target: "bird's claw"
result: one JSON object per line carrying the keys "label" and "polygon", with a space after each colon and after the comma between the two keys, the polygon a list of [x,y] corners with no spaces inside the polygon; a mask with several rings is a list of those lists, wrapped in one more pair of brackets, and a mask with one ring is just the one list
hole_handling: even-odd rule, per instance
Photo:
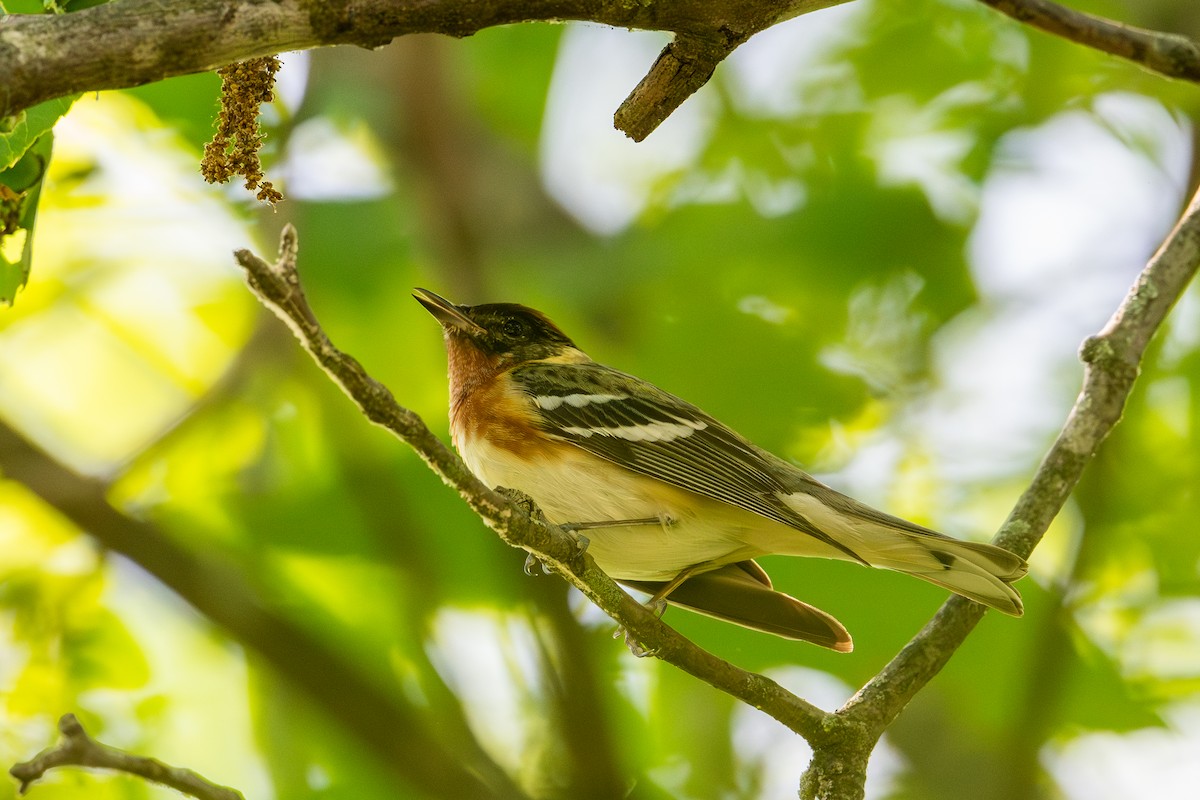
{"label": "bird's claw", "polygon": [[[575,541],[576,551],[572,565],[573,569],[577,572],[581,572],[584,566],[582,560],[590,544],[590,539],[560,526]],[[551,574],[555,572],[552,566],[531,552],[527,556],[524,567],[526,575],[535,576],[542,574]]]}
{"label": "bird's claw", "polygon": [[529,576],[534,577],[543,574],[549,574],[553,571],[547,564],[537,557],[534,553],[530,552],[527,555],[523,568],[524,573]]}
{"label": "bird's claw", "polygon": [[[578,532],[577,527],[569,523],[555,526],[549,522],[541,510],[529,495],[519,490],[508,487],[498,486],[494,491],[503,496],[533,519],[551,527],[557,527],[573,539],[577,549],[574,566],[577,572],[583,569],[582,559],[590,544],[590,539]],[[555,569],[532,553],[528,553],[523,569],[527,575],[552,574]]]}
{"label": "bird's claw", "polygon": [[577,550],[576,557],[580,560],[585,555],[590,545],[590,539],[585,536],[562,525],[562,528],[575,542]]}
{"label": "bird's claw", "polygon": [[[640,658],[655,656],[660,651],[656,648],[648,648],[637,640],[633,636],[625,627],[619,625],[612,638],[623,638],[626,645],[634,656]],[[653,598],[645,603],[646,609],[657,618],[661,619],[668,605],[665,598]]]}
{"label": "bird's claw", "polygon": [[623,638],[625,644],[630,651],[632,655],[638,658],[643,658],[655,656],[659,652],[657,648],[649,648],[637,641],[629,631],[623,627],[619,626],[613,634],[613,639]]}

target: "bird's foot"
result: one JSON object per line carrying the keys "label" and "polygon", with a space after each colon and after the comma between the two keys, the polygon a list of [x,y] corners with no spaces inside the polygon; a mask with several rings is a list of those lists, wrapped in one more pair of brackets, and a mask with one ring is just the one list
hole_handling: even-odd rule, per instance
{"label": "bird's foot", "polygon": [[613,635],[613,639],[623,638],[625,644],[630,651],[632,655],[638,658],[643,658],[655,656],[659,652],[657,648],[649,648],[638,641],[632,635],[626,628],[619,626]]}
{"label": "bird's foot", "polygon": [[531,496],[517,489],[501,486],[496,486],[493,491],[509,500],[512,504],[521,509],[524,513],[532,518],[544,523],[549,524],[541,510]]}
{"label": "bird's foot", "polygon": [[553,570],[543,561],[533,553],[529,552],[524,563],[523,568],[524,573],[531,577],[536,577],[543,574],[552,574]]}
{"label": "bird's foot", "polygon": [[[635,639],[631,633],[624,626],[619,626],[613,634],[613,638],[623,638],[626,645],[634,656],[640,658],[655,656],[658,652],[657,648],[648,648]],[[655,598],[649,600],[644,605],[655,617],[661,619],[668,605],[665,598]]]}
{"label": "bird's foot", "polygon": [[[591,541],[577,531],[581,528],[571,524],[565,524],[556,526],[548,521],[544,514],[531,497],[522,491],[507,487],[498,486],[494,489],[533,519],[552,527],[557,527],[573,539],[576,545],[577,551],[574,555],[574,562],[578,571],[582,569],[582,559]],[[533,553],[528,553],[523,569],[527,575],[552,574],[555,569]]]}

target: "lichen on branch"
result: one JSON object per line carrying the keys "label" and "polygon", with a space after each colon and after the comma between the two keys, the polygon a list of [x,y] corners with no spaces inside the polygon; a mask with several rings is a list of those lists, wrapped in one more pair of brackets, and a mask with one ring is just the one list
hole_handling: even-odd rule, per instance
{"label": "lichen on branch", "polygon": [[274,100],[274,77],[281,65],[276,55],[242,61],[218,69],[217,73],[222,79],[221,108],[216,121],[216,133],[206,146],[200,168],[203,177],[210,183],[225,183],[234,175],[245,177],[245,189],[252,191],[257,190],[256,199],[274,204],[283,199],[282,195],[263,174],[259,153],[264,138],[259,123],[260,105]]}

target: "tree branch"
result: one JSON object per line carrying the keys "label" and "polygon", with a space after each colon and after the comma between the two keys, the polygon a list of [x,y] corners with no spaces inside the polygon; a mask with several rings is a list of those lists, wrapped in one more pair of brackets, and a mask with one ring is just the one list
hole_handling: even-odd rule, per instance
{"label": "tree branch", "polygon": [[[1085,365],[1084,385],[1063,427],[993,542],[1027,558],[1059,512],[1106,437],[1118,423],[1137,376],[1146,347],[1200,267],[1200,194],[1197,190],[1183,216],[1138,277],[1104,329],[1084,342],[1080,356]],[[840,709],[829,716],[829,741],[815,745],[813,761],[801,787],[803,798],[860,798],[867,759],[879,737],[916,693],[940,671],[986,611],[984,607],[954,595],[900,653]]]}
{"label": "tree branch", "polygon": [[731,53],[745,39],[706,39],[680,34],[664,48],[647,74],[617,110],[614,116],[614,126],[636,141],[642,141],[692,94],[707,82],[720,62]]}
{"label": "tree branch", "polygon": [[58,726],[62,738],[56,745],[41,752],[29,761],[17,764],[10,769],[10,774],[20,782],[19,793],[25,794],[32,783],[40,779],[51,769],[66,766],[90,767],[114,770],[131,774],[164,785],[201,800],[245,800],[240,792],[231,788],[214,784],[190,769],[172,767],[153,758],[138,756],[93,740],[74,715],[68,713],[61,717]]}
{"label": "tree branch", "polygon": [[256,650],[279,673],[305,692],[314,704],[356,737],[359,744],[399,781],[421,788],[429,795],[471,798],[523,798],[523,793],[473,739],[460,736],[447,743],[447,730],[438,730],[414,708],[369,678],[364,670],[275,608],[233,567],[210,553],[199,554],[181,545],[151,523],[124,515],[107,502],[104,484],[78,475],[33,445],[0,420],[0,469],[6,479],[19,481],[104,546],[132,560],[247,647]]}
{"label": "tree branch", "polygon": [[[457,0],[223,0],[119,0],[64,15],[14,15],[0,18],[0,118],[13,115],[39,102],[79,92],[132,87],[178,75],[207,71],[243,60],[288,51],[343,44],[377,48],[406,33],[429,32],[464,37],[491,26],[532,21],[586,20],[618,27],[673,32],[676,36],[614,115],[615,126],[640,142],[686,99],[706,83],[721,60],[757,32],[793,17],[850,0],[653,0],[631,3],[620,0],[488,0],[465,5]],[[1017,20],[1084,45],[1123,57],[1167,76],[1200,82],[1200,45],[1183,36],[1140,29],[1071,10],[1044,0],[979,0]]]}
{"label": "tree branch", "polygon": [[811,741],[820,738],[827,714],[767,678],[729,664],[684,638],[625,592],[580,551],[576,540],[558,527],[547,524],[533,506],[525,507],[481,483],[454,454],[432,433],[416,413],[398,404],[388,389],[368,375],[354,358],[338,350],[322,330],[300,287],[296,264],[298,242],[295,229],[288,224],[282,232],[279,259],[272,265],[246,250],[236,251],[236,259],[247,272],[249,285],[260,301],[287,323],[316,362],[374,424],[384,427],[413,448],[428,464],[506,543],[532,553],[577,588],[614,619],[651,654],[765,712]]}
{"label": "tree branch", "polygon": [[[64,15],[14,15],[0,18],[0,117],[13,115],[37,103],[76,92],[132,87],[174,76],[210,70],[242,60],[288,51],[348,43],[375,49],[406,33],[429,32],[464,37],[491,26],[532,21],[586,20],[618,27],[679,33],[676,64],[669,71],[661,58],[645,81],[621,107],[619,126],[640,140],[708,79],[719,60],[755,33],[788,18],[849,0],[670,0],[486,0],[466,4],[459,0],[202,0],[119,0]],[[716,47],[695,47],[701,41],[723,43]]]}
{"label": "tree branch", "polygon": [[1200,43],[1181,35],[1148,30],[1080,12],[1046,0],[978,0],[1022,23],[1069,40],[1131,61],[1166,76],[1200,83]]}

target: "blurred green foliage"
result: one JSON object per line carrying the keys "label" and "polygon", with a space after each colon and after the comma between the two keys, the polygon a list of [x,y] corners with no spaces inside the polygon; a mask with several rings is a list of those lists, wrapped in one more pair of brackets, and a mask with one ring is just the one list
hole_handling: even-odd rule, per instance
{"label": "blurred green foliage", "polygon": [[[267,110],[267,174],[290,198],[272,213],[235,190],[203,187],[196,164],[216,107],[217,79],[198,75],[79,101],[62,123],[44,190],[33,276],[14,309],[0,313],[0,415],[65,462],[112,481],[112,502],[196,548],[233,560],[266,596],[448,731],[467,730],[535,796],[729,797],[790,797],[745,749],[766,754],[794,737],[768,722],[749,745],[734,701],[654,660],[635,660],[611,637],[612,625],[553,577],[525,577],[522,553],[506,548],[403,446],[367,422],[239,285],[229,250],[251,244],[267,255],[284,221],[300,229],[302,278],[330,337],[445,436],[445,366],[438,329],[408,293],[424,285],[461,302],[516,300],[545,310],[592,355],[694,401],[768,449],[806,464],[868,501],[963,536],[990,536],[1034,469],[1079,387],[1075,348],[1115,307],[1119,294],[1089,296],[1090,324],[1005,340],[1009,368],[1037,370],[1037,393],[1015,389],[1004,405],[1023,420],[1015,457],[960,472],[943,443],[999,425],[985,410],[948,419],[972,431],[937,429],[938,398],[963,401],[942,357],[947,346],[999,327],[1001,298],[970,258],[979,214],[1013,131],[1034,131],[1067,109],[1090,113],[1100,97],[1140,93],[1164,105],[1178,124],[1158,137],[1121,139],[1130,161],[1155,163],[1176,207],[1195,180],[1162,151],[1165,136],[1192,147],[1200,94],[1115,60],[1031,31],[966,0],[855,4],[786,22],[787,32],[827,23],[837,35],[797,40],[815,52],[795,70],[779,45],[764,95],[762,66],[725,64],[697,99],[700,145],[685,166],[647,178],[628,226],[598,234],[546,185],[545,130],[556,114],[584,114],[593,84],[574,85],[579,107],[552,109],[546,101],[571,28],[526,24],[485,31],[463,42],[412,36],[375,53],[336,50],[285,59],[279,108]],[[1129,409],[1022,582],[1026,618],[988,617],[889,733],[889,764],[870,796],[1002,798],[1070,795],[1042,765],[1081,735],[1156,726],[1169,704],[1195,701],[1200,682],[1199,347],[1195,288],[1146,362]],[[97,738],[193,768],[252,797],[414,797],[243,644],[227,636],[12,482],[0,487],[0,753],[14,763],[49,743],[57,715],[74,710]],[[665,619],[706,648],[750,670],[804,665],[848,694],[879,670],[934,612],[946,593],[901,576],[838,563],[765,559],[778,586],[839,616],[855,636],[856,652],[845,657],[672,610]],[[31,791],[57,797],[162,797],[163,791],[130,779],[62,772]],[[1200,36],[1193,4],[1110,2],[1091,10]],[[1146,221],[1145,247],[1117,267],[1127,285],[1170,222],[1175,209]],[[1045,309],[1062,290],[1034,279],[1022,304]],[[985,375],[997,351],[980,349],[972,368]],[[773,764],[797,780],[804,756]],[[623,143],[615,142],[606,156],[619,177]],[[1082,276],[1084,254],[1063,257]]]}

